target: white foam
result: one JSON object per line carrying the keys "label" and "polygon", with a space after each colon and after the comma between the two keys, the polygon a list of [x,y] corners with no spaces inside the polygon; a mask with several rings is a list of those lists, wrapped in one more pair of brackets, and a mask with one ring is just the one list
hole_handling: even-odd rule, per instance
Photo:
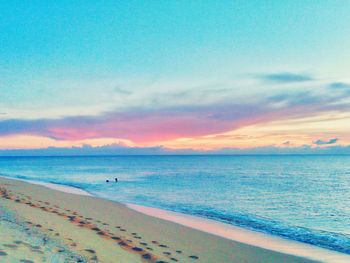
{"label": "white foam", "polygon": [[232,240],[262,248],[275,251],[302,257],[323,262],[341,263],[350,262],[350,255],[345,254],[321,248],[303,243],[285,239],[279,237],[266,234],[245,229],[231,225],[211,220],[189,215],[148,207],[132,204],[127,204],[128,207],[144,214],[165,220],[170,221],[195,229]]}
{"label": "white foam", "polygon": [[79,188],[70,186],[63,185],[51,183],[42,182],[29,180],[24,180],[27,182],[38,185],[41,185],[51,189],[67,193],[79,195],[86,196],[92,196],[91,194]]}
{"label": "white foam", "polygon": [[51,189],[67,193],[85,196],[92,196],[91,194],[79,188],[75,187],[57,184],[44,182],[39,181],[22,179],[4,176],[0,176],[1,177],[9,179],[21,181],[33,184],[44,186]]}

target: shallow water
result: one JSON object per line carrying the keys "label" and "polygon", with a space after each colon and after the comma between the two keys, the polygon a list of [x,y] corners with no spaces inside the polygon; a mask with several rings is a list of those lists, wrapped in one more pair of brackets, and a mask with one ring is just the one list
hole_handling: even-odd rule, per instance
{"label": "shallow water", "polygon": [[[0,157],[0,175],[18,178],[63,184],[81,188],[97,196],[127,203],[133,203],[161,208],[204,217],[288,238],[350,254],[350,156],[123,156],[113,157]],[[113,181],[114,177],[118,177],[119,183],[105,183],[106,178]]]}

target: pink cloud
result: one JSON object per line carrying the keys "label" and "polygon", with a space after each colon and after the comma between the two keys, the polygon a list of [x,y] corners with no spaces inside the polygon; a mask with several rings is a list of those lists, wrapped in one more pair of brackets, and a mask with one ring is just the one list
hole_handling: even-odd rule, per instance
{"label": "pink cloud", "polygon": [[[96,116],[87,116],[67,117],[60,119],[16,120],[8,120],[0,121],[0,135],[25,134],[44,136],[61,140],[79,140],[97,138],[119,138],[131,140],[138,143],[154,142],[168,140],[183,137],[193,137],[225,132],[249,125],[300,116],[307,116],[328,110],[347,110],[349,105],[335,105],[336,98],[315,97],[308,93],[300,93],[302,94],[273,96],[254,104],[240,104],[230,103],[192,107],[177,107],[153,110],[134,109],[127,112],[111,112]],[[280,109],[275,109],[269,105],[280,101],[287,101],[286,106]]]}
{"label": "pink cloud", "polygon": [[59,139],[78,140],[91,138],[106,137],[124,138],[137,142],[159,141],[172,139],[180,137],[197,136],[215,133],[231,129],[235,123],[231,120],[219,120],[206,116],[201,113],[194,113],[190,114],[185,112],[173,114],[165,114],[161,112],[151,112],[153,113],[131,114],[125,114],[129,116],[121,114],[109,114],[100,118],[93,118],[86,122],[84,117],[83,119],[76,118],[74,122],[63,120],[48,126],[44,131],[45,135]]}

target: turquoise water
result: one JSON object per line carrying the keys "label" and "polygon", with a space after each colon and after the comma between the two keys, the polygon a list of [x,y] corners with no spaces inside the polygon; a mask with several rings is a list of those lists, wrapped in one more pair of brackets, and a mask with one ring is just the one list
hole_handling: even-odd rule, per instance
{"label": "turquoise water", "polygon": [[[114,157],[0,157],[0,175],[11,177],[55,183],[79,187],[97,196],[117,201],[155,207],[199,216],[291,239],[350,254],[350,156],[116,156]],[[113,181],[114,177],[118,177],[119,183],[105,183],[106,178]]]}

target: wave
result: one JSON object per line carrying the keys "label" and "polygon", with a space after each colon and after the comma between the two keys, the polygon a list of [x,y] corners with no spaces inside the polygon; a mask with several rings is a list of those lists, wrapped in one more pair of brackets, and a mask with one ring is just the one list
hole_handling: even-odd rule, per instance
{"label": "wave", "polygon": [[[331,232],[312,229],[297,226],[287,225],[277,221],[258,217],[254,215],[244,214],[236,213],[238,214],[229,214],[223,211],[215,211],[211,208],[203,208],[189,207],[187,204],[175,205],[164,204],[160,205],[159,204],[155,207],[162,209],[168,210],[205,218],[252,230],[278,236],[292,240],[301,242],[336,251],[347,254],[350,254],[350,236],[338,233]],[[143,205],[151,205],[149,204],[140,204]]]}

